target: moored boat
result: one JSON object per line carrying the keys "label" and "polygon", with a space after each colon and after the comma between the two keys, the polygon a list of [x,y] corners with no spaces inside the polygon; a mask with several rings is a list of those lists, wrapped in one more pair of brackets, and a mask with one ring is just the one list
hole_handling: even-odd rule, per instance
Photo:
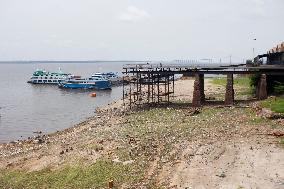
{"label": "moored boat", "polygon": [[84,79],[68,79],[64,81],[63,81],[58,84],[60,88],[81,89],[97,89],[102,90],[111,89],[111,82],[107,80],[99,80],[91,78],[86,78]]}
{"label": "moored boat", "polygon": [[57,84],[67,79],[73,77],[71,76],[73,75],[62,72],[59,68],[59,71],[57,72],[50,72],[43,70],[39,69],[35,71],[29,81],[27,81],[28,83],[37,84]]}
{"label": "moored boat", "polygon": [[104,72],[102,73],[98,72],[94,74],[91,77],[95,79],[102,80],[109,80],[113,85],[118,84],[121,82],[122,82],[122,80],[118,75],[117,73],[111,72]]}

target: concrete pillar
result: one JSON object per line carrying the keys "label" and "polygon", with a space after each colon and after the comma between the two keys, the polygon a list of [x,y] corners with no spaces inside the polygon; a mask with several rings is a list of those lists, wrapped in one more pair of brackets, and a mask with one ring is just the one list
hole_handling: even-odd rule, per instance
{"label": "concrete pillar", "polygon": [[256,89],[257,95],[258,100],[262,100],[267,99],[268,95],[267,94],[267,84],[266,75],[264,74],[262,74],[258,82],[257,91]]}
{"label": "concrete pillar", "polygon": [[200,91],[201,99],[201,103],[202,105],[205,101],[205,97],[204,86],[204,74],[199,74],[200,84]]}
{"label": "concrete pillar", "polygon": [[195,107],[200,107],[201,105],[201,90],[200,75],[198,74],[195,75],[194,87],[193,96],[192,105]]}
{"label": "concrete pillar", "polygon": [[228,105],[233,105],[234,101],[234,95],[233,80],[233,74],[228,74],[227,77],[226,91],[225,98],[225,104]]}

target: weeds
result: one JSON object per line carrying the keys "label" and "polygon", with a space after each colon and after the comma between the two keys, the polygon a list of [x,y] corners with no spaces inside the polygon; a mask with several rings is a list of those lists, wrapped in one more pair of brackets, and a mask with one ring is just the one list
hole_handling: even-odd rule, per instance
{"label": "weeds", "polygon": [[5,170],[1,170],[0,179],[0,184],[1,188],[5,189],[12,188],[16,189],[29,188],[90,188],[106,188],[108,181],[112,179],[116,185],[120,185],[124,182],[132,182],[136,181],[141,178],[139,174],[134,174],[133,171],[135,165],[123,165],[121,164],[103,160],[98,160],[93,165],[86,167],[82,167],[81,165],[64,167],[58,170],[44,169],[40,171],[27,172],[23,171],[16,170],[10,171]]}
{"label": "weeds", "polygon": [[[250,83],[250,78],[248,77],[237,77],[235,78],[234,79],[235,96],[235,100],[236,99],[242,100],[247,99],[248,95],[249,97],[254,95],[255,89]],[[223,77],[219,78],[213,78],[211,81],[212,84],[219,85],[225,87],[227,82],[227,78]],[[214,97],[218,97],[216,98],[222,100],[224,99],[224,95],[220,94],[214,94]],[[221,97],[219,96],[222,95]]]}
{"label": "weeds", "polygon": [[284,113],[284,98],[282,97],[276,97],[274,98],[270,98],[262,102],[261,105],[264,107],[269,108],[273,111],[279,113]]}

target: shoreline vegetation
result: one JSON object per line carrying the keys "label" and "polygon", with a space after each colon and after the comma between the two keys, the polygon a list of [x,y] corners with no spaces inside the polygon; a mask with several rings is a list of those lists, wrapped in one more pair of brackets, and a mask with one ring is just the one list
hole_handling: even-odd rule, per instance
{"label": "shoreline vegetation", "polygon": [[[121,100],[113,103],[106,107],[98,109],[96,115],[81,123],[71,128],[48,135],[41,135],[29,140],[0,144],[0,188],[6,189],[11,188],[19,189],[27,188],[109,188],[113,184],[115,188],[189,188],[230,188],[234,189],[247,188],[274,188],[279,189],[284,187],[284,166],[283,162],[284,152],[284,139],[283,98],[273,97],[261,102],[254,101],[247,78],[235,78],[236,105],[231,107],[210,104],[198,109],[187,106],[177,106],[173,105],[166,108],[159,108],[143,109],[136,111],[124,111]],[[220,101],[224,99],[225,87],[223,78],[206,78],[205,83],[205,90],[207,101]],[[175,102],[186,104],[191,101],[194,80],[186,79],[175,82]],[[271,110],[278,112],[276,119]]]}

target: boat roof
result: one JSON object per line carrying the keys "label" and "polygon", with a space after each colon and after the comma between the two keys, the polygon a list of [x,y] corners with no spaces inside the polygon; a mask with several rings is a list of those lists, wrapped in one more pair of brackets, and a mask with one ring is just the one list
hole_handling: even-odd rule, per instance
{"label": "boat roof", "polygon": [[113,72],[98,72],[96,73],[92,75],[117,75]]}
{"label": "boat roof", "polygon": [[34,72],[33,75],[47,75],[45,74],[52,75],[70,75],[62,72],[63,71],[54,72],[50,72],[43,70],[38,70]]}

